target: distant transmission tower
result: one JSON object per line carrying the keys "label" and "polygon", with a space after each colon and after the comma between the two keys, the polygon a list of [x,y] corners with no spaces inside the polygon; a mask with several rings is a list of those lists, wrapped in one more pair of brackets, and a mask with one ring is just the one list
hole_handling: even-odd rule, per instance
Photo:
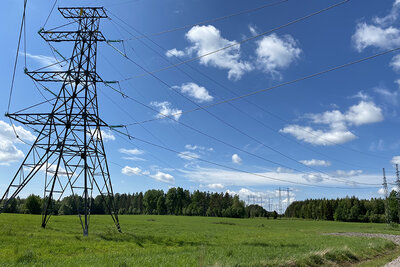
{"label": "distant transmission tower", "polygon": [[288,186],[287,191],[287,209],[289,207],[290,203],[290,190]]}
{"label": "distant transmission tower", "polygon": [[281,189],[279,186],[279,214],[282,214],[282,208],[281,193]]}
{"label": "distant transmission tower", "polygon": [[386,223],[389,223],[389,217],[388,200],[388,192],[387,181],[385,172],[385,168],[383,168],[383,186],[385,201],[385,215]]}
{"label": "distant transmission tower", "polygon": [[107,18],[105,11],[102,7],[74,7],[70,8],[59,8],[59,12],[67,19],[79,25],[77,31],[46,31],[42,29],[38,32],[46,42],[73,42],[74,46],[68,69],[64,71],[38,71],[30,72],[26,70],[26,74],[37,82],[58,82],[62,83],[60,91],[54,95],[55,99],[51,111],[47,113],[31,113],[19,112],[12,114],[6,114],[7,117],[25,125],[40,126],[36,139],[0,201],[0,213],[11,200],[16,197],[38,172],[43,172],[45,180],[43,213],[41,226],[45,228],[51,216],[52,199],[60,199],[67,188],[70,188],[74,196],[81,195],[84,201],[83,210],[78,212],[84,235],[88,236],[92,193],[93,188],[97,188],[119,232],[120,226],[114,200],[112,185],[102,137],[101,127],[107,127],[106,123],[99,118],[96,83],[102,81],[96,72],[97,42],[106,41],[99,29],[100,19]]}
{"label": "distant transmission tower", "polygon": [[396,182],[397,190],[399,193],[400,189],[400,174],[398,166],[398,164],[395,165],[396,171]]}

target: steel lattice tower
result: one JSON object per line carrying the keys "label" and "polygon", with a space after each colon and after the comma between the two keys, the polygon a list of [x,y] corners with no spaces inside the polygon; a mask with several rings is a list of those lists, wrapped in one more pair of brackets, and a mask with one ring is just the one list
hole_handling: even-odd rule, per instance
{"label": "steel lattice tower", "polygon": [[25,113],[21,112],[5,115],[11,119],[26,125],[39,127],[37,137],[6,191],[2,197],[0,211],[30,182],[32,178],[43,172],[45,177],[44,200],[42,219],[42,227],[45,228],[50,218],[53,199],[60,199],[68,187],[75,197],[82,196],[84,204],[82,211],[77,208],[84,235],[88,235],[92,193],[94,188],[98,190],[118,230],[120,231],[118,216],[115,205],[112,186],[102,136],[101,127],[107,127],[106,123],[99,118],[96,83],[102,81],[96,72],[97,42],[106,41],[99,29],[100,19],[107,18],[105,10],[101,7],[74,7],[70,8],[59,8],[59,12],[67,19],[73,20],[78,26],[78,31],[47,31],[43,29],[38,32],[46,42],[73,42],[74,46],[68,69],[64,71],[48,71],[32,72],[26,71],[27,75],[38,82],[62,82],[61,90],[56,94],[51,111],[47,113]]}

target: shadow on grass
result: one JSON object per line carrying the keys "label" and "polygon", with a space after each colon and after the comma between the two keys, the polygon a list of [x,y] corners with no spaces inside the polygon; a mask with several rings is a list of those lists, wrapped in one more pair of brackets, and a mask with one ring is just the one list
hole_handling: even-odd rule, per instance
{"label": "shadow on grass", "polygon": [[285,244],[274,244],[263,242],[245,242],[241,244],[246,246],[263,247],[275,247],[273,248],[280,247],[285,247],[296,248],[301,246],[298,244],[289,243]]}
{"label": "shadow on grass", "polygon": [[237,225],[235,223],[229,222],[219,221],[221,222],[212,222],[212,224],[216,224],[229,225]]}
{"label": "shadow on grass", "polygon": [[163,237],[147,234],[138,234],[122,233],[118,233],[114,231],[105,231],[107,232],[97,235],[102,239],[106,241],[121,242],[131,242],[135,243],[140,247],[144,248],[146,244],[153,244],[167,246],[196,246],[209,245],[208,242],[196,241],[191,241],[183,240],[167,237]]}

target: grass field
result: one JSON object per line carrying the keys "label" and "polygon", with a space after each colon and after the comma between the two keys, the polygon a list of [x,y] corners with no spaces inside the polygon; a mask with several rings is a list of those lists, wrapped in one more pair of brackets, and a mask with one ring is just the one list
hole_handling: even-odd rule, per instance
{"label": "grass field", "polygon": [[392,229],[383,224],[371,224],[292,220],[275,220],[262,218],[252,219],[241,219],[165,216],[120,216],[123,233],[119,233],[114,229],[111,219],[107,216],[91,216],[90,237],[82,237],[80,225],[76,216],[66,216],[52,217],[47,230],[40,227],[41,216],[27,215],[0,214],[0,266],[26,265],[55,266],[85,265],[90,266],[260,266],[294,266],[333,265],[348,265],[362,262],[373,267],[375,262],[381,263],[394,257],[400,250],[391,242],[383,239],[375,238],[332,236],[323,235],[323,233],[340,232],[364,232],[400,234],[400,230]]}

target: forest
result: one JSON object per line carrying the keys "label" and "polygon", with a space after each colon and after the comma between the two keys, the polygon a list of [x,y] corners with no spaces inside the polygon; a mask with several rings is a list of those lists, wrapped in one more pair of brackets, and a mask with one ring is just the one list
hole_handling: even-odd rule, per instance
{"label": "forest", "polygon": [[[260,206],[256,205],[247,205],[236,195],[233,196],[228,193],[218,193],[202,192],[198,190],[191,192],[180,187],[174,187],[169,189],[166,194],[163,190],[149,190],[144,193],[126,194],[115,194],[114,198],[116,207],[119,214],[136,214],[174,215],[195,216],[226,217],[237,218],[264,217],[269,217],[278,218],[277,212],[268,212]],[[43,199],[35,195],[31,195],[25,199],[16,198],[11,201],[4,211],[7,213],[21,213],[40,214],[44,203]],[[83,198],[79,196],[66,196],[61,201],[52,201],[51,213],[55,215],[76,215],[78,210],[83,210]],[[91,214],[106,214],[107,210],[104,204],[103,198],[99,195],[91,199]]]}
{"label": "forest", "polygon": [[[228,193],[204,192],[198,190],[191,192],[180,187],[173,187],[166,192],[154,189],[132,194],[115,194],[114,198],[116,209],[121,215],[137,215],[141,214],[154,215],[171,215],[246,218],[259,217],[276,218],[281,217],[322,220],[353,222],[399,223],[400,214],[399,207],[400,194],[393,190],[386,201],[382,198],[360,199],[354,196],[338,199],[308,199],[291,203],[284,214],[280,215],[275,211],[271,212],[258,205],[246,205],[244,201],[240,200],[238,195],[232,195]],[[31,195],[25,199],[17,198],[10,201],[3,212],[10,213],[41,214],[45,201],[37,195]],[[52,215],[74,215],[83,210],[83,197],[71,195],[57,201],[52,201],[51,210]],[[108,214],[107,209],[101,196],[92,197],[90,214]]]}
{"label": "forest", "polygon": [[340,199],[309,199],[302,201],[296,201],[292,203],[285,212],[285,217],[319,220],[330,220],[350,222],[377,222],[381,223],[385,222],[392,223],[399,223],[399,206],[400,194],[393,190],[390,194],[386,201],[380,198],[373,198],[369,200],[361,199],[361,200],[353,196]]}

